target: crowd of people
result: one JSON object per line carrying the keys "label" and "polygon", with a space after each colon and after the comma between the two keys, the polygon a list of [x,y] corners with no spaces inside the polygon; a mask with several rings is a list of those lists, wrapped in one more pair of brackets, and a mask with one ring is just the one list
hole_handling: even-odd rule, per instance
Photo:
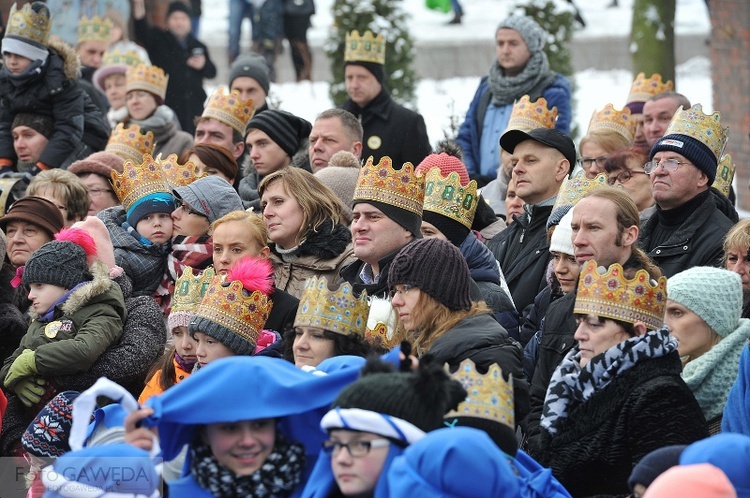
{"label": "crowd of people", "polygon": [[[385,36],[370,31],[347,34],[344,75],[348,99],[311,122],[267,102],[272,76],[263,39],[253,54],[239,54],[238,28],[233,24],[229,81],[207,98],[202,82],[217,73],[205,46],[192,35],[194,17],[187,4],[176,0],[167,9],[166,30],[149,25],[143,0],[135,0],[132,11],[135,41],[112,42],[113,20],[82,17],[75,48],[54,37],[49,8],[39,1],[12,9],[3,41],[0,80],[0,360],[0,454],[18,463],[11,477],[0,477],[21,496],[368,497],[439,496],[492,497],[679,496],[750,497],[750,221],[739,219],[734,203],[732,159],[723,154],[729,135],[718,112],[708,115],[656,75],[639,74],[621,101],[601,103],[578,145],[568,136],[572,119],[570,82],[550,68],[543,48],[548,35],[531,17],[509,16],[495,30],[496,58],[477,90],[456,137],[432,149],[423,116],[396,103],[387,92]],[[312,1],[286,6],[287,36],[303,40]],[[232,1],[233,23],[248,14],[283,2],[249,3]],[[309,51],[293,43],[299,78],[309,77]]]}

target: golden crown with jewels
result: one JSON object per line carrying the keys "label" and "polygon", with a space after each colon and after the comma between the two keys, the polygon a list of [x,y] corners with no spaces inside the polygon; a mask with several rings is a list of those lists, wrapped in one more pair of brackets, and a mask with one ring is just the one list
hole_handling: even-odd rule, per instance
{"label": "golden crown with jewels", "polygon": [[625,106],[622,110],[615,109],[612,103],[608,103],[602,110],[594,112],[590,121],[588,129],[588,133],[600,131],[608,131],[615,132],[624,137],[631,143],[634,138],[637,122],[631,115],[631,110]]}
{"label": "golden crown with jewels", "polygon": [[121,174],[114,170],[111,173],[113,188],[119,200],[126,211],[138,200],[146,196],[159,193],[165,193],[171,195],[171,191],[166,182],[162,170],[160,158],[154,159],[149,153],[143,156],[143,162],[138,164],[126,160]]}
{"label": "golden crown with jewels", "polygon": [[727,154],[724,154],[718,164],[715,180],[712,186],[721,192],[725,197],[729,197],[731,187],[736,170],[736,166],[732,160],[731,155]]}
{"label": "golden crown with jewels", "polygon": [[197,308],[210,285],[216,275],[213,266],[202,271],[198,270],[196,275],[192,267],[186,267],[181,276],[175,282],[174,292],[172,298],[171,313],[180,312],[194,312]]}
{"label": "golden crown with jewels", "polygon": [[293,326],[313,327],[344,335],[354,335],[363,336],[366,328],[369,309],[366,292],[358,298],[356,297],[350,284],[344,282],[336,291],[329,290],[327,280],[323,277],[319,278],[313,277],[306,281]]}
{"label": "golden crown with jewels", "polygon": [[176,154],[170,154],[166,159],[162,159],[160,153],[156,160],[161,166],[164,179],[169,188],[173,189],[179,187],[189,185],[199,178],[206,175],[198,175],[198,168],[193,162],[189,161],[184,164],[180,164]]}
{"label": "golden crown with jewels", "polygon": [[527,132],[534,129],[541,128],[554,128],[558,115],[557,107],[548,110],[547,100],[542,97],[531,103],[529,95],[524,95],[514,103],[507,127],[505,131],[512,130],[519,130]]}
{"label": "golden crown with jewels", "polygon": [[119,123],[112,132],[104,151],[112,153],[126,160],[135,163],[142,163],[144,156],[152,154],[155,146],[154,136],[153,132],[142,133],[139,125],[133,124],[126,128],[123,123]]}
{"label": "golden crown with jewels", "polygon": [[110,19],[97,16],[90,18],[84,16],[79,19],[78,30],[78,44],[82,43],[86,41],[98,41],[103,42],[109,45],[110,41],[110,37],[113,25]]}
{"label": "golden crown with jewels", "polygon": [[486,373],[482,374],[477,371],[475,363],[471,359],[466,359],[459,364],[458,369],[450,374],[455,380],[459,381],[467,392],[467,398],[460,403],[456,409],[451,411],[445,415],[444,419],[450,419],[458,417],[469,417],[489,420],[509,427],[515,432],[514,392],[512,375],[506,382],[501,369],[495,362],[491,365]]}
{"label": "golden crown with jewels", "polygon": [[383,65],[385,64],[386,43],[383,34],[374,35],[369,29],[361,36],[358,29],[346,34],[344,58],[345,62],[368,62]]}
{"label": "golden crown with jewels", "polygon": [[37,12],[33,10],[30,3],[25,4],[20,10],[15,2],[10,11],[5,36],[19,38],[29,40],[45,47],[48,45],[51,25],[51,17],[50,12],[46,5]]}
{"label": "golden crown with jewels", "polygon": [[211,118],[223,123],[231,127],[241,135],[244,134],[245,130],[247,124],[254,114],[254,104],[252,99],[242,100],[238,91],[229,92],[226,87],[220,86],[212,95],[202,114],[202,118]]}
{"label": "golden crown with jewels", "polygon": [[168,82],[168,77],[162,68],[156,66],[143,64],[128,68],[126,75],[126,92],[137,90],[145,91],[153,94],[164,100],[166,93]]}
{"label": "golden crown with jewels", "polygon": [[703,112],[701,104],[695,104],[689,109],[684,109],[680,108],[673,117],[665,133],[665,136],[675,134],[684,135],[697,140],[704,144],[713,154],[717,161],[721,158],[729,136],[729,127],[721,127],[721,114],[717,111],[709,115]]}
{"label": "golden crown with jewels", "polygon": [[477,183],[473,180],[465,186],[461,186],[460,177],[456,172],[451,172],[447,177],[443,177],[439,168],[433,168],[427,171],[425,179],[425,189],[423,210],[435,213],[456,221],[470,229],[472,225],[478,204]]}
{"label": "golden crown with jewels", "polygon": [[636,77],[632,84],[626,103],[641,102],[646,102],[652,96],[665,92],[674,90],[674,83],[669,79],[666,83],[662,82],[662,78],[660,74],[656,73],[652,74],[647,80],[645,73],[641,72]]}
{"label": "golden crown with jewels", "polygon": [[632,279],[626,279],[622,265],[615,263],[607,269],[598,267],[596,261],[590,260],[584,264],[580,274],[573,313],[586,315],[590,314],[605,318],[631,323],[645,322],[650,331],[662,327],[667,299],[667,278],[662,276],[655,283],[644,268],[637,271]]}
{"label": "golden crown with jewels", "polygon": [[394,170],[390,156],[383,156],[377,165],[373,164],[373,157],[370,156],[360,171],[353,197],[353,201],[374,201],[388,204],[421,216],[423,211],[424,191],[424,178],[421,173],[415,172],[415,167],[410,163],[404,163],[400,170]]}
{"label": "golden crown with jewels", "polygon": [[608,185],[607,181],[607,177],[605,173],[600,173],[593,179],[588,179],[583,171],[579,171],[574,178],[565,177],[559,191],[554,204],[553,211],[556,207],[569,205],[573,206],[587,194]]}
{"label": "golden crown with jewels", "polygon": [[110,65],[124,65],[130,67],[135,67],[140,64],[143,64],[143,60],[141,55],[138,51],[131,49],[123,50],[116,48],[105,52],[102,59],[102,67]]}

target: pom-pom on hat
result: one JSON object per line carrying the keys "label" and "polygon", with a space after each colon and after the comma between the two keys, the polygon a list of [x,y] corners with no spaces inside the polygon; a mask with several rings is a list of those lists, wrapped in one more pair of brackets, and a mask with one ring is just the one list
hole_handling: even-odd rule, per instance
{"label": "pom-pom on hat", "polygon": [[79,393],[75,391],[65,391],[58,394],[48,402],[29,425],[21,438],[21,445],[29,454],[39,457],[58,457],[70,451],[68,440],[72,423],[73,401],[78,397]]}
{"label": "pom-pom on hat", "polygon": [[303,140],[309,137],[312,127],[311,123],[304,119],[285,111],[271,109],[257,114],[248,123],[245,132],[246,137],[252,128],[265,132],[290,158],[298,151]]}
{"label": "pom-pom on hat", "polygon": [[467,263],[465,259],[458,248],[449,242],[433,238],[413,241],[400,250],[393,260],[389,268],[388,281],[390,286],[399,285],[411,285],[416,287],[452,310],[469,310],[472,305],[470,294],[471,277]]}
{"label": "pom-pom on hat", "polygon": [[67,289],[71,289],[81,283],[92,279],[89,267],[96,255],[96,245],[92,237],[83,229],[71,228],[62,230],[55,235],[55,240],[45,244],[35,251],[25,266],[22,279],[24,286],[33,283],[42,283],[54,285]]}

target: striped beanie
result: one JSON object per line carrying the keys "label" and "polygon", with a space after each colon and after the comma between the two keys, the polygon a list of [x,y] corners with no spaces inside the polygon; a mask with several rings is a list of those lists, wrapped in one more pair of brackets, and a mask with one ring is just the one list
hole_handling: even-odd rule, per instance
{"label": "striped beanie", "polygon": [[268,135],[270,139],[280,146],[288,156],[292,157],[298,150],[303,140],[309,137],[312,127],[311,123],[304,119],[285,111],[277,110],[269,110],[256,114],[249,122],[245,131],[245,137],[253,128],[262,131]]}

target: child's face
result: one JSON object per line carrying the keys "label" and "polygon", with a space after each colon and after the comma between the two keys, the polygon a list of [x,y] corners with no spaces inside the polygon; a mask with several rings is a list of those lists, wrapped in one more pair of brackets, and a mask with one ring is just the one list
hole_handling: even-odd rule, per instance
{"label": "child's face", "polygon": [[210,447],[213,455],[217,461],[237,474],[243,476],[251,475],[263,465],[275,446],[275,429],[276,425],[274,419],[258,419],[235,422],[219,423],[210,424],[205,427],[204,440]]}
{"label": "child's face", "polygon": [[208,335],[201,332],[195,332],[194,336],[197,343],[196,352],[197,360],[202,367],[215,360],[227,357],[235,356],[234,352],[218,340]]}
{"label": "child's face", "polygon": [[20,55],[7,52],[6,51],[3,55],[5,64],[11,74],[19,74],[26,70],[31,64],[33,60]]}
{"label": "child's face", "polygon": [[104,79],[104,91],[107,99],[111,107],[116,110],[120,109],[126,105],[126,76],[123,74],[113,74]]}
{"label": "child's face", "polygon": [[181,326],[173,328],[172,332],[175,348],[180,357],[187,362],[193,362],[197,361],[196,351],[197,349],[197,341],[193,339],[188,332],[188,328],[184,326]]}
{"label": "child's face", "polygon": [[222,223],[214,230],[212,235],[214,251],[213,256],[214,267],[220,274],[225,275],[235,262],[247,256],[267,258],[269,250],[267,246],[263,246],[255,240],[244,222],[235,220]]}
{"label": "child's face", "polygon": [[[331,456],[331,465],[334,476],[341,493],[345,496],[365,496],[372,493],[381,473],[389,451],[389,446],[371,448],[364,456],[352,457],[349,449],[342,448],[334,451]],[[354,431],[342,429],[330,430],[330,440],[350,445],[356,445],[361,442],[369,442],[383,437],[373,433]]]}
{"label": "child's face", "polygon": [[172,219],[169,213],[150,213],[142,218],[136,225],[136,231],[142,236],[154,244],[161,244],[171,240],[173,229]]}
{"label": "child's face", "polygon": [[31,283],[28,298],[32,303],[32,307],[38,315],[43,315],[49,311],[53,304],[57,302],[68,290],[62,287],[50,284],[40,283]]}

